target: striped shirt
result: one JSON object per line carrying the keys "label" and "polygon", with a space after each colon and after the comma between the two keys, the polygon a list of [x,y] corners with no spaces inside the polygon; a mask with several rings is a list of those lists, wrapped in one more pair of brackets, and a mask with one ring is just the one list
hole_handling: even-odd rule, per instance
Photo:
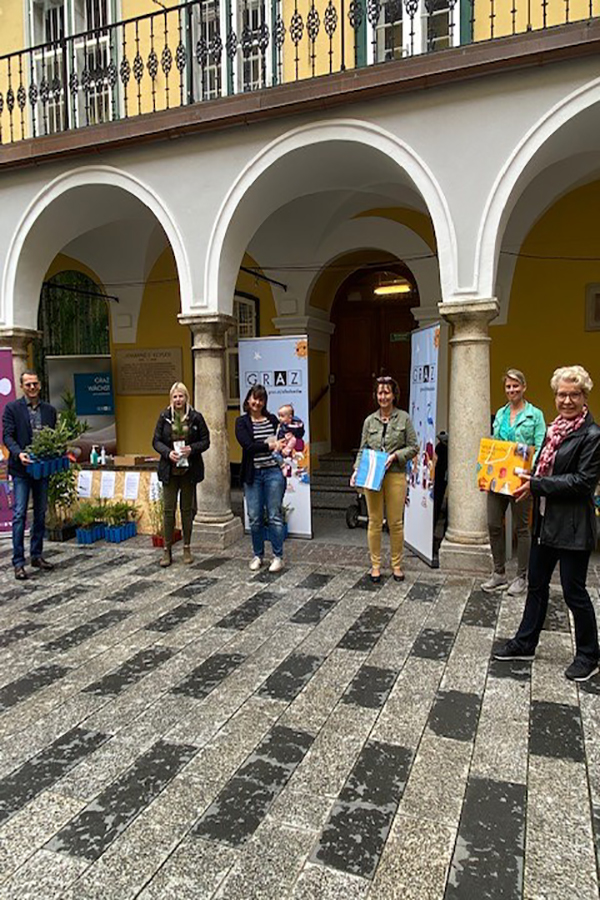
{"label": "striped shirt", "polygon": [[[256,442],[264,442],[270,437],[275,437],[275,429],[269,420],[266,418],[258,421],[252,420],[253,437]],[[268,448],[263,451],[257,452],[254,456],[254,468],[259,469],[276,466],[277,462]]]}

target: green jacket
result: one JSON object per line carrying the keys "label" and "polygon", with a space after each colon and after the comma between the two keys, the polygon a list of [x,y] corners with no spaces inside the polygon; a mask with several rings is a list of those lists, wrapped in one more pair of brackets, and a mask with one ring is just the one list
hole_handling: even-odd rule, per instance
{"label": "green jacket", "polygon": [[546,431],[546,425],[542,411],[526,401],[525,408],[518,413],[512,425],[510,423],[510,404],[507,404],[499,409],[494,419],[493,428],[493,437],[502,440],[509,440],[534,446],[537,454],[542,446]]}
{"label": "green jacket", "polygon": [[394,408],[383,439],[384,424],[381,420],[379,409],[364,420],[359,451],[355,460],[354,469],[358,468],[362,449],[367,448],[396,454],[396,459],[391,465],[389,471],[397,471],[404,472],[406,464],[409,460],[416,456],[419,450],[419,442],[413,425],[406,411]]}

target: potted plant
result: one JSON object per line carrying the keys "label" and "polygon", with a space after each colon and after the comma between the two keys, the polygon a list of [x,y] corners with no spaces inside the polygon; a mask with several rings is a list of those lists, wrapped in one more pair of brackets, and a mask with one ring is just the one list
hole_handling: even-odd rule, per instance
{"label": "potted plant", "polygon": [[98,501],[86,501],[81,503],[73,516],[73,522],[77,525],[76,536],[79,544],[91,544],[105,538],[106,522],[110,504],[105,500]]}
{"label": "potted plant", "polygon": [[118,501],[111,504],[108,513],[108,524],[106,528],[105,536],[107,541],[113,543],[119,543],[127,539],[136,535],[137,531],[136,523],[137,515],[137,508],[132,504],[125,501]]}
{"label": "potted plant", "polygon": [[53,541],[64,541],[72,539],[76,533],[76,526],[73,520],[73,509],[78,500],[77,483],[79,466],[72,466],[50,476],[48,488],[48,503],[46,517],[46,539]]}
{"label": "potted plant", "polygon": [[45,426],[34,433],[31,443],[26,449],[32,461],[27,472],[34,479],[45,478],[69,469],[70,462],[68,451],[69,445],[88,429],[88,425],[79,421],[76,414],[74,396],[66,391],[62,398],[66,408],[59,413],[56,428]]}
{"label": "potted plant", "polygon": [[[158,492],[156,499],[151,500],[149,504],[149,511],[150,523],[152,532],[151,537],[153,547],[164,547],[164,501],[162,489]],[[181,529],[175,528],[173,532],[173,544],[182,539],[182,534]]]}

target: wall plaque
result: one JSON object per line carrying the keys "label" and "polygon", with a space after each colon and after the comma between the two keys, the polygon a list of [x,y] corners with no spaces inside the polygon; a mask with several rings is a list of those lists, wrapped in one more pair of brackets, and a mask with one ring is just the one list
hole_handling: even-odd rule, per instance
{"label": "wall plaque", "polygon": [[116,351],[116,393],[122,395],[135,395],[168,394],[173,383],[182,381],[183,372],[182,361],[182,350],[179,346],[169,348],[147,348]]}

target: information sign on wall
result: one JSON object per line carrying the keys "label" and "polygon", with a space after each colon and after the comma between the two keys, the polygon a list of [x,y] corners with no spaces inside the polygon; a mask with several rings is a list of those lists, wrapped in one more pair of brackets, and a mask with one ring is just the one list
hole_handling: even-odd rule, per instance
{"label": "information sign on wall", "polygon": [[120,395],[135,395],[168,394],[173,383],[182,381],[183,375],[182,351],[179,346],[169,348],[147,348],[131,350],[118,350],[115,355],[116,371],[116,392]]}
{"label": "information sign on wall", "polygon": [[73,373],[76,407],[77,416],[114,415],[114,404],[111,371],[92,373]]}

